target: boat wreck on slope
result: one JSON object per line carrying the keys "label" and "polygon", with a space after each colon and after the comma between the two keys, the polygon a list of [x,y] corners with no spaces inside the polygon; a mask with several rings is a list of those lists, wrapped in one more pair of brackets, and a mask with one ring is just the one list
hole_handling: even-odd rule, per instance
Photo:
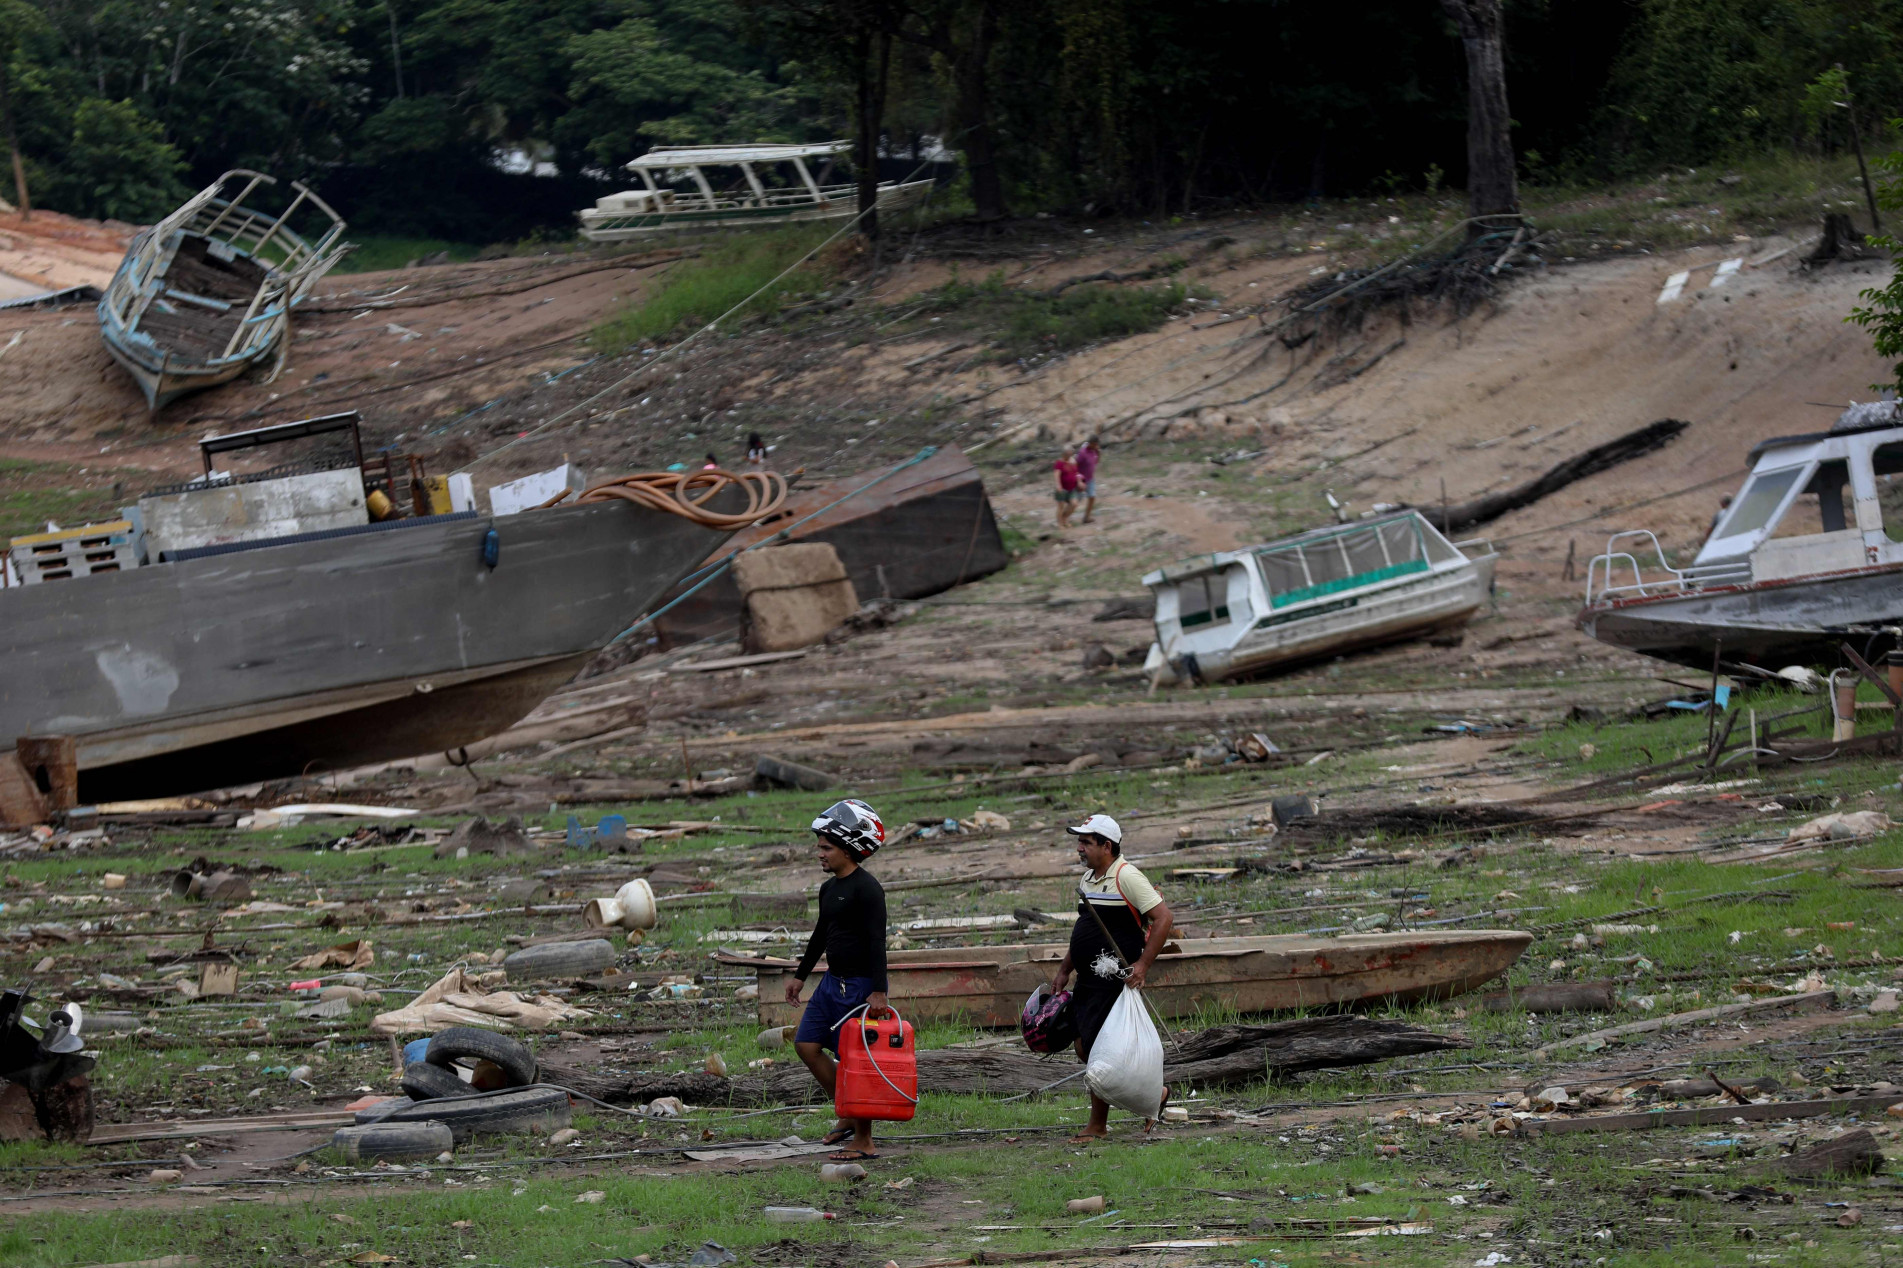
{"label": "boat wreck on slope", "polygon": [[[111,356],[131,374],[154,413],[181,395],[226,383],[253,367],[280,360],[286,351],[291,310],[342,255],[345,223],[323,200],[300,183],[291,183],[297,195],[281,213],[272,214],[245,201],[275,178],[241,168],[226,173],[133,240],[97,308],[102,338]],[[301,211],[318,226],[314,238],[300,234],[290,223]],[[246,183],[235,195],[226,191],[241,180]]]}
{"label": "boat wreck on slope", "polygon": [[[626,165],[643,180],[645,189],[623,191],[601,197],[594,206],[577,212],[583,238],[597,242],[618,242],[687,229],[744,228],[847,219],[858,214],[856,183],[825,184],[836,156],[851,150],[854,143],[842,140],[816,144],[757,144],[684,146],[653,150]],[[878,183],[876,208],[884,214],[921,204],[935,182],[928,180]],[[736,168],[739,177],[725,180],[718,189],[708,180],[707,168]],[[808,158],[825,162],[817,178],[807,165]],[[778,180],[778,173],[789,167],[796,176],[790,183]]]}
{"label": "boat wreck on slope", "polygon": [[1312,530],[1260,546],[1199,556],[1145,575],[1142,582],[1154,592],[1156,637],[1147,668],[1160,678],[1196,683],[1236,678],[1308,660],[1417,637],[1463,624],[1491,598],[1496,554],[1484,539],[1451,543],[1417,511],[1411,511]]}
{"label": "boat wreck on slope", "polygon": [[[0,740],[34,737],[71,744],[81,801],[150,797],[454,749],[514,724],[728,536],[734,519],[689,500],[712,490],[716,506],[776,508],[778,478],[746,477],[755,496],[741,496],[741,478],[710,471],[625,479],[646,485],[646,503],[610,496],[499,518],[451,506],[445,481],[363,460],[352,414],[205,440],[206,478],[142,497],[119,521],[15,540],[9,558],[22,583],[0,592],[0,630],[10,651],[9,672],[0,683]],[[349,451],[278,466],[249,478],[212,471],[213,454],[323,435],[350,438]]]}
{"label": "boat wreck on slope", "polygon": [[[1531,933],[1507,929],[1346,935],[1338,938],[1286,935],[1171,941],[1151,966],[1143,993],[1163,1017],[1182,1017],[1217,1008],[1253,1013],[1353,1004],[1360,1001],[1441,999],[1468,992],[1505,972],[1533,940]],[[1025,998],[1049,978],[1068,948],[1060,943],[895,951],[888,954],[889,999],[910,1019],[954,1020],[985,1027],[1016,1027]],[[784,1025],[798,1022],[803,1005],[785,1003],[784,990],[798,961],[720,953],[722,963],[756,969],[761,1024]]]}
{"label": "boat wreck on slope", "polygon": [[[710,564],[766,540],[808,516],[820,514],[792,531],[789,542],[832,544],[859,598],[909,600],[932,595],[1000,570],[1010,563],[981,475],[961,449],[947,445],[920,462],[798,487],[777,513],[740,532],[705,561]],[[663,649],[736,632],[746,604],[729,569],[661,615],[653,626]]]}
{"label": "boat wreck on slope", "polygon": [[1585,603],[1575,619],[1584,633],[1604,643],[1709,671],[1716,656],[1774,670],[1788,664],[1835,663],[1842,642],[1862,648],[1875,636],[1903,623],[1903,485],[1903,421],[1890,401],[1849,408],[1829,431],[1770,438],[1753,447],[1751,475],[1689,564],[1674,567],[1655,533],[1641,529],[1615,533],[1587,568]]}

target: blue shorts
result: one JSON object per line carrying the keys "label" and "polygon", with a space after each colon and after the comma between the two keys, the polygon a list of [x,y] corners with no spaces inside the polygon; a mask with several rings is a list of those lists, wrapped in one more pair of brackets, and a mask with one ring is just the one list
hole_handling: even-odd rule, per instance
{"label": "blue shorts", "polygon": [[1085,482],[1082,491],[1083,496],[1087,499],[1094,499],[1098,496],[1096,478],[1093,476]]}
{"label": "blue shorts", "polygon": [[869,977],[840,978],[828,972],[822,976],[806,1006],[794,1038],[795,1042],[815,1043],[837,1055],[841,1020],[866,1003],[875,986],[875,980]]}

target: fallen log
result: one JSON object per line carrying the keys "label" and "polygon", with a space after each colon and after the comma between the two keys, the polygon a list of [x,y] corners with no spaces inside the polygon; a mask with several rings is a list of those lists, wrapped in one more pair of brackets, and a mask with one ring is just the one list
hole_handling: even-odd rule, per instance
{"label": "fallen log", "polygon": [[1384,1059],[1468,1046],[1465,1041],[1397,1021],[1378,1020],[1358,1014],[1344,1014],[1262,1025],[1217,1026],[1181,1043],[1165,1071],[1166,1080],[1188,1082],[1207,1087],[1324,1068],[1373,1063]]}
{"label": "fallen log", "polygon": [[[1354,1013],[1262,1025],[1236,1025],[1211,1028],[1178,1043],[1165,1068],[1165,1078],[1177,1089],[1193,1084],[1206,1087],[1245,1082],[1313,1069],[1367,1064],[1394,1057],[1466,1046],[1465,1041],[1398,1022],[1377,1020]],[[1069,1053],[1042,1058],[1010,1049],[948,1049],[918,1052],[919,1085],[925,1091],[1003,1096],[1034,1092],[1083,1069]],[[793,1064],[764,1074],[733,1080],[732,1097],[737,1104],[795,1103],[812,1095],[813,1083],[803,1066]]]}
{"label": "fallen log", "polygon": [[1602,444],[1560,463],[1542,475],[1513,488],[1449,506],[1414,507],[1439,530],[1449,535],[1465,532],[1516,510],[1533,504],[1571,484],[1653,452],[1665,446],[1690,424],[1682,420],[1663,419]]}
{"label": "fallen log", "polygon": [[1811,1178],[1865,1176],[1878,1174],[1884,1169],[1886,1160],[1869,1129],[1859,1128],[1832,1139],[1818,1142],[1777,1162],[1776,1170],[1793,1178]]}

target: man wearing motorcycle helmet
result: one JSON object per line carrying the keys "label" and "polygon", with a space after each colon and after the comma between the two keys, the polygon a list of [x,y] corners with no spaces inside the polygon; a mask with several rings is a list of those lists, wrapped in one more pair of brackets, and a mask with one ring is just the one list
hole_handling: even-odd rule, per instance
{"label": "man wearing motorcycle helmet", "polygon": [[[881,885],[861,866],[886,840],[880,816],[865,802],[849,798],[836,803],[812,821],[819,865],[831,877],[820,886],[817,922],[793,977],[786,985],[786,1001],[797,1004],[805,981],[823,953],[829,966],[808,1001],[794,1038],[795,1051],[830,1097],[834,1093],[837,1069],[836,1054],[843,1021],[864,1005],[869,1018],[887,1017],[886,901]],[[851,1144],[830,1157],[837,1161],[860,1161],[877,1157],[872,1140],[872,1120],[840,1120],[823,1139],[825,1144]]]}

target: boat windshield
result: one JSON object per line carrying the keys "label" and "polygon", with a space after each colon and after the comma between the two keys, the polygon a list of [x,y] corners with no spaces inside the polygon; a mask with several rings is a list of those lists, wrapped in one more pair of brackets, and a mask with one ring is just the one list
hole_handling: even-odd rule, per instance
{"label": "boat windshield", "polygon": [[1760,532],[1783,503],[1794,482],[1805,472],[1805,465],[1757,473],[1737,499],[1723,522],[1712,535],[1713,540]]}
{"label": "boat windshield", "polygon": [[1429,569],[1428,550],[1418,523],[1411,516],[1263,550],[1256,555],[1272,607],[1277,609]]}

